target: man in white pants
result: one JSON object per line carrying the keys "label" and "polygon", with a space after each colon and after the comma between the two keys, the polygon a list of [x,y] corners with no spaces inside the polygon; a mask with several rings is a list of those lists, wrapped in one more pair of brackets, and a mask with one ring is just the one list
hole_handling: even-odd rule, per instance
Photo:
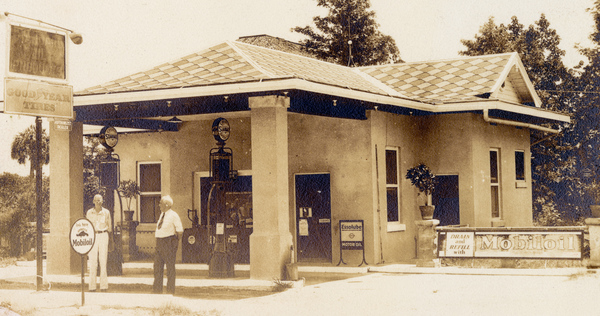
{"label": "man in white pants", "polygon": [[107,209],[102,207],[103,201],[103,197],[100,195],[95,195],[93,201],[94,207],[88,210],[85,217],[92,222],[96,231],[96,238],[93,247],[88,255],[90,268],[89,279],[89,292],[96,292],[96,285],[98,262],[98,258],[100,263],[100,289],[102,292],[106,292],[108,288],[107,265],[107,260],[109,236],[112,230],[110,213]]}

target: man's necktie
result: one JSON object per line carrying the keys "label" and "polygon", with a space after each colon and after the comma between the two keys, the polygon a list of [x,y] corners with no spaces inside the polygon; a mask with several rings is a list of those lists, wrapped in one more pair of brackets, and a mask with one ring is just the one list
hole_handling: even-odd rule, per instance
{"label": "man's necktie", "polygon": [[160,220],[159,218],[158,225],[158,229],[161,229],[162,226],[164,213],[161,213]]}

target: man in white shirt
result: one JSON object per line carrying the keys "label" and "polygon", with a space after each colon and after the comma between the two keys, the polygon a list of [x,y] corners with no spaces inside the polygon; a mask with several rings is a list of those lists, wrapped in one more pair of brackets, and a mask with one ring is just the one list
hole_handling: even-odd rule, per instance
{"label": "man in white shirt", "polygon": [[176,279],[175,262],[179,240],[179,236],[183,231],[181,220],[177,213],[171,209],[173,202],[172,198],[168,195],[162,197],[159,204],[161,212],[157,225],[155,234],[156,240],[156,249],[154,261],[154,276],[153,293],[157,293],[162,294],[164,265],[166,264],[167,268],[167,293],[174,294],[175,290],[175,277]]}
{"label": "man in white shirt", "polygon": [[94,196],[93,200],[94,206],[86,212],[86,218],[91,221],[96,232],[96,240],[91,250],[88,255],[89,257],[90,270],[89,275],[89,291],[92,292],[96,291],[98,260],[100,261],[100,289],[102,292],[106,292],[108,288],[107,265],[107,259],[109,236],[112,230],[110,213],[106,208],[102,207],[103,201],[103,197],[99,194]]}

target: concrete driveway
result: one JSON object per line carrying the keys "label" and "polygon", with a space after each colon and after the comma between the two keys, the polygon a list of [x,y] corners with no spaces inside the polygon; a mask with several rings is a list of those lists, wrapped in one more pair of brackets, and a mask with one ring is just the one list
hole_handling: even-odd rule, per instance
{"label": "concrete driveway", "polygon": [[371,272],[361,276],[291,289],[267,296],[233,300],[192,299],[177,296],[125,293],[86,293],[86,305],[81,307],[81,293],[56,291],[38,292],[27,290],[0,290],[0,301],[29,315],[152,315],[154,309],[169,305],[173,308],[182,307],[190,311],[192,315],[437,315],[572,315],[577,314],[600,315],[600,278],[595,270],[580,269],[568,276],[560,269],[546,269],[546,273],[531,273],[520,275],[509,269],[495,269],[493,274],[484,274],[485,270],[462,270],[462,274],[445,274],[433,269],[436,273],[409,274],[405,273]]}

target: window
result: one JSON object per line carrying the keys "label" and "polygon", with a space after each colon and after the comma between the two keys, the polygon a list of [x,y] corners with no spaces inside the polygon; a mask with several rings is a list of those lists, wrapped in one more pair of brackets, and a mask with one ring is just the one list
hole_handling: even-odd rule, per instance
{"label": "window", "polygon": [[398,169],[398,149],[386,149],[386,181],[387,203],[387,222],[400,222],[399,207],[399,199],[400,197],[399,192]]}
{"label": "window", "polygon": [[154,223],[158,220],[160,213],[159,203],[161,198],[161,163],[138,163],[138,172],[140,191],[140,222],[145,223]]}
{"label": "window", "polygon": [[525,165],[524,152],[522,151],[515,151],[515,166],[516,180],[525,180]]}
{"label": "window", "polygon": [[491,149],[490,152],[490,173],[491,195],[491,212],[492,218],[500,218],[500,182],[499,153],[499,149]]}

